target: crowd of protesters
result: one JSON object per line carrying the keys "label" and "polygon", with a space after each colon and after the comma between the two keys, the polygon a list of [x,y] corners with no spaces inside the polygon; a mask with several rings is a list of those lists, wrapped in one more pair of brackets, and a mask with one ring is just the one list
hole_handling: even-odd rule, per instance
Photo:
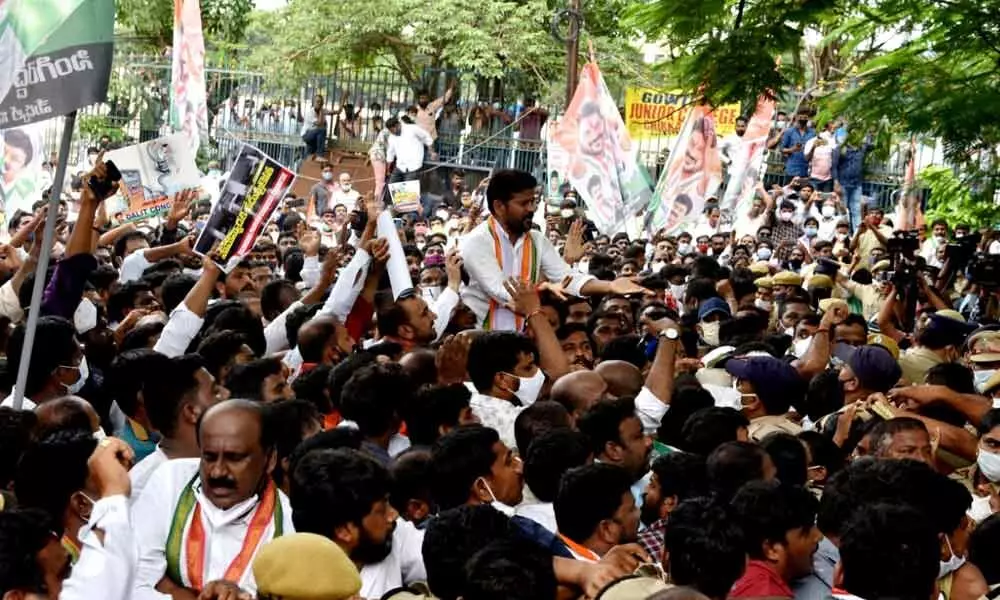
{"label": "crowd of protesters", "polygon": [[[996,248],[970,225],[935,221],[912,237],[896,232],[879,208],[839,201],[849,190],[792,172],[785,187],[759,188],[749,210],[725,224],[717,204],[677,232],[640,236],[596,233],[571,189],[558,207],[546,207],[533,175],[500,170],[473,191],[460,173],[450,179],[447,199],[400,218],[396,241],[379,236],[380,197],[365,197],[330,167],[309,198],[288,197],[249,255],[227,270],[192,252],[193,237],[212,209],[193,192],[180,194],[157,226],[110,225],[94,190],[84,182],[78,212],[53,251],[23,389],[15,390],[46,209],[11,218],[9,244],[2,247],[0,307],[5,393],[0,421],[0,598],[12,599],[337,599],[548,600],[556,598],[966,600],[997,597],[1000,576],[1000,412],[1000,338],[995,285],[984,268]],[[387,271],[402,252],[410,283],[401,290]],[[102,179],[106,167],[98,156],[91,174]]]}

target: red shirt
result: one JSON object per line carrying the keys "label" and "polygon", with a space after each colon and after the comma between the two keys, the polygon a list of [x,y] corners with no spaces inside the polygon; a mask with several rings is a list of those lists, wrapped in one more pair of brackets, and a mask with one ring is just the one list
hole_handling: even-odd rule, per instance
{"label": "red shirt", "polygon": [[750,560],[743,575],[734,585],[729,595],[730,599],[741,598],[759,598],[763,597],[780,598],[794,598],[794,593],[788,585],[767,562],[756,560]]}

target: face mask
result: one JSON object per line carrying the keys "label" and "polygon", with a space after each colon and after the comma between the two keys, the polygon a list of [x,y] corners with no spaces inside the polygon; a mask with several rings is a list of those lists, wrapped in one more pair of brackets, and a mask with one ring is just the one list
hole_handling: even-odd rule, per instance
{"label": "face mask", "polygon": [[776,127],[778,130],[782,130],[787,127],[787,122],[783,121],[777,121],[776,123]]}
{"label": "face mask", "polygon": [[822,216],[825,218],[831,218],[835,216],[835,207],[831,206],[823,206],[821,210]]}
{"label": "face mask", "polygon": [[810,238],[815,237],[818,235],[818,229],[814,227],[808,227],[804,229],[805,236],[810,237]]}
{"label": "face mask", "polygon": [[439,266],[445,264],[445,257],[438,255],[430,255],[425,258],[424,262],[425,266]]}
{"label": "face mask", "polygon": [[349,192],[352,188],[352,184],[350,183],[341,183],[340,185],[341,189],[345,192]]}
{"label": "face mask", "polygon": [[771,312],[773,308],[773,304],[771,301],[758,298],[754,301],[755,307],[759,309],[767,312]]}
{"label": "face mask", "polygon": [[977,465],[981,473],[992,482],[1000,482],[1000,455],[992,453],[986,452],[980,449],[977,455]]}
{"label": "face mask", "polygon": [[700,323],[701,337],[710,347],[717,347],[720,345],[720,341],[719,337],[721,325],[721,321],[716,321],[714,322],[706,322]]}
{"label": "face mask", "polygon": [[538,396],[545,381],[545,374],[540,368],[536,368],[536,374],[529,378],[525,378],[517,377],[520,381],[519,387],[515,394],[524,407],[532,404],[536,401]]}
{"label": "face mask", "polygon": [[847,233],[837,233],[836,232],[835,237],[838,241],[844,241],[847,239],[848,235]]}
{"label": "face mask", "polygon": [[990,517],[993,513],[990,503],[990,496],[985,496],[983,497],[975,497],[970,506],[967,512],[968,517],[978,524]]}
{"label": "face mask", "polygon": [[796,358],[800,358],[804,357],[812,341],[812,337],[810,337],[796,340],[793,345],[792,352]]}
{"label": "face mask", "polygon": [[709,248],[708,244],[698,244],[697,247],[698,252],[702,254],[706,254]]}
{"label": "face mask", "polygon": [[682,303],[686,290],[686,285],[678,285],[670,284],[669,286],[672,296],[680,303]]}
{"label": "face mask", "polygon": [[78,379],[73,383],[69,385],[63,384],[67,389],[67,393],[71,395],[76,394],[83,388],[89,376],[89,368],[87,364],[86,357],[83,357],[78,367],[64,367],[77,370],[79,375]]}
{"label": "face mask", "polygon": [[967,560],[963,557],[956,555],[951,545],[950,541],[946,536],[945,540],[951,554],[951,557],[946,561],[940,561],[939,568],[939,573],[938,580],[956,571],[964,565]]}
{"label": "face mask", "polygon": [[90,503],[90,511],[85,515],[80,514],[79,517],[84,523],[89,524],[93,508],[96,503],[96,501],[89,497],[86,493],[80,491],[76,493],[78,493]]}
{"label": "face mask", "polygon": [[876,227],[880,225],[882,221],[882,217],[872,217],[871,220],[872,224]]}
{"label": "face mask", "polygon": [[794,337],[794,327],[790,327],[785,329],[783,333],[791,337]]}
{"label": "face mask", "polygon": [[567,219],[572,218],[576,212],[572,209],[567,209],[569,208],[565,209],[562,209],[560,212],[561,217]]}
{"label": "face mask", "polygon": [[798,271],[802,267],[803,261],[798,259],[793,259],[788,261],[790,268],[794,271]]}
{"label": "face mask", "polygon": [[794,213],[790,212],[781,212],[780,215],[780,220],[784,222],[790,222],[792,219]]}
{"label": "face mask", "polygon": [[765,261],[770,259],[772,254],[771,248],[763,247],[757,250],[757,256],[759,260]]}
{"label": "face mask", "polygon": [[691,251],[691,245],[688,243],[680,243],[677,248],[677,253],[682,256],[688,255]]}
{"label": "face mask", "polygon": [[425,300],[429,303],[434,302],[439,297],[443,290],[443,286],[428,286],[422,288],[422,294]]}
{"label": "face mask", "polygon": [[515,512],[514,508],[507,505],[497,500],[495,495],[485,478],[480,478],[483,484],[490,495],[491,499],[491,506],[509,517],[513,517]]}
{"label": "face mask", "polygon": [[935,240],[938,245],[946,244],[948,239],[944,236],[935,236]]}
{"label": "face mask", "polygon": [[982,370],[973,372],[975,386],[978,392],[982,392],[984,389],[986,384],[993,375],[996,374],[997,370]]}
{"label": "face mask", "polygon": [[325,181],[331,181],[333,178],[333,174],[331,173],[322,173],[322,179]]}

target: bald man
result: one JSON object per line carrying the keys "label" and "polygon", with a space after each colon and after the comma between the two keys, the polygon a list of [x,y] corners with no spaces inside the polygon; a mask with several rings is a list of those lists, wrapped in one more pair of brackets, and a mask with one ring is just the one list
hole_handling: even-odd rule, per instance
{"label": "bald man", "polygon": [[620,360],[602,361],[594,371],[601,376],[608,386],[608,394],[613,397],[634,396],[638,395],[644,384],[644,379],[640,370],[634,364]]}
{"label": "bald man", "polygon": [[583,370],[569,373],[560,378],[553,384],[550,395],[551,399],[564,405],[574,419],[598,402],[608,398],[608,386],[602,377],[593,371]]}
{"label": "bald man", "polygon": [[93,433],[95,438],[103,439],[105,434],[101,426],[100,419],[96,411],[90,403],[84,399],[77,396],[63,396],[38,405],[34,412],[37,418],[36,432],[39,439],[56,430],[75,429],[87,430]]}

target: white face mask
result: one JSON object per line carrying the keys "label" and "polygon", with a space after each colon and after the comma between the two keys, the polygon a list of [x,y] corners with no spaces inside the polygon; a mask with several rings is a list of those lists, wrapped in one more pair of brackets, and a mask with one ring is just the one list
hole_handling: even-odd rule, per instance
{"label": "white face mask", "polygon": [[537,399],[545,380],[545,374],[541,369],[536,367],[536,372],[532,377],[526,378],[518,377],[519,381],[519,386],[518,390],[514,392],[516,397],[520,400],[523,406],[527,406],[533,404]]}
{"label": "white face mask", "polygon": [[691,247],[690,243],[680,243],[677,248],[677,253],[683,257],[691,252]]}
{"label": "white face mask", "polygon": [[964,565],[966,561],[965,557],[958,556],[953,550],[949,539],[946,536],[945,540],[951,554],[951,557],[946,561],[940,561],[939,568],[939,573],[938,580],[956,571]]}
{"label": "white face mask", "polygon": [[773,309],[773,302],[759,298],[754,301],[755,308],[769,312]]}
{"label": "white face mask", "polygon": [[[514,507],[509,506],[497,500],[495,495],[485,478],[480,477],[480,479],[491,497],[491,506],[500,512],[510,517],[514,516],[515,511]],[[519,460],[516,456],[514,460]]]}
{"label": "white face mask", "polygon": [[981,473],[992,482],[1000,482],[1000,455],[984,451],[980,449],[977,454],[977,465]]}
{"label": "white face mask", "polygon": [[757,256],[759,260],[765,261],[771,259],[772,252],[770,248],[762,247],[757,250]]}
{"label": "white face mask", "polygon": [[792,220],[794,213],[790,212],[781,212],[780,215],[780,220],[784,222],[789,222]]}
{"label": "white face mask", "polygon": [[332,181],[333,177],[333,173],[322,173],[322,179],[325,181]]}
{"label": "white face mask", "polygon": [[994,369],[986,370],[974,371],[974,381],[977,391],[982,392],[990,378],[998,371]]}
{"label": "white face mask", "polygon": [[684,297],[686,290],[686,286],[682,284],[680,285],[669,284],[670,291],[672,295],[678,303],[683,303]]}
{"label": "white face mask", "polygon": [[948,239],[944,236],[935,236],[935,241],[936,241],[938,245],[946,244]]}
{"label": "white face mask", "polygon": [[[78,379],[73,383],[69,385],[62,384],[67,388],[67,394],[73,395],[78,393],[84,386],[89,376],[89,368],[87,364],[86,358],[84,355],[78,367],[75,367],[79,375]],[[75,368],[73,367],[65,367],[68,368]]]}
{"label": "white face mask", "polygon": [[341,183],[340,185],[341,189],[345,192],[349,192],[352,188],[352,184],[350,182],[346,183]]}
{"label": "white face mask", "polygon": [[835,216],[835,207],[826,205],[822,207],[821,213],[824,218],[831,218]]}
{"label": "white face mask", "polygon": [[719,334],[720,336],[721,321],[717,321],[713,322],[703,322],[699,324],[702,339],[711,347],[718,347],[720,344]]}
{"label": "white face mask", "polygon": [[564,218],[568,219],[573,217],[575,213],[574,209],[562,209],[560,212],[561,217]]}
{"label": "white face mask", "polygon": [[799,339],[795,341],[792,347],[792,352],[795,357],[801,359],[806,353],[812,341],[812,337]]}
{"label": "white face mask", "polygon": [[790,336],[790,337],[794,337],[794,329],[793,327],[789,327],[784,330],[784,334]]}
{"label": "white face mask", "polygon": [[993,513],[990,503],[990,496],[984,496],[982,497],[974,497],[974,498],[967,512],[967,516],[978,524],[990,517]]}

